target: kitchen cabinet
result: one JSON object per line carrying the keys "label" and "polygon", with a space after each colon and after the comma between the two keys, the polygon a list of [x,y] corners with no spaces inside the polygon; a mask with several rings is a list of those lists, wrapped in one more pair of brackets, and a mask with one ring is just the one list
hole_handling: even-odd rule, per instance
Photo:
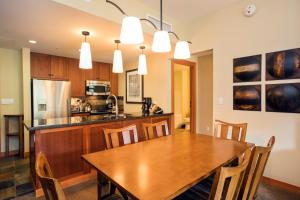
{"label": "kitchen cabinet", "polygon": [[118,95],[118,75],[117,73],[113,73],[112,70],[112,66],[110,66],[110,77],[111,89],[111,93],[115,95]]}
{"label": "kitchen cabinet", "polygon": [[92,69],[85,69],[85,80],[100,80],[100,75],[99,77],[100,71],[100,63],[96,62],[93,62],[92,65]]}
{"label": "kitchen cabinet", "polygon": [[31,78],[39,79],[54,80],[69,80],[71,83],[71,96],[76,97],[80,97],[85,96],[85,84],[86,80],[111,81],[111,91],[113,94],[118,95],[118,74],[112,73],[112,64],[109,63],[93,62],[93,66],[92,69],[79,69],[79,59],[69,58],[38,53],[32,52],[31,55]]}
{"label": "kitchen cabinet", "polygon": [[110,77],[111,65],[107,63],[99,63],[99,79],[102,81],[110,81]]}
{"label": "kitchen cabinet", "polygon": [[68,80],[68,64],[67,66],[68,59],[63,57],[55,56],[53,56],[45,54],[36,53],[32,52],[31,55],[31,78],[42,79],[65,80]]}
{"label": "kitchen cabinet", "polygon": [[37,53],[32,52],[31,55],[31,76],[32,78],[45,79],[49,79],[51,76],[51,56],[49,55]]}
{"label": "kitchen cabinet", "polygon": [[71,83],[71,96],[74,97],[80,97],[85,96],[85,70],[79,68],[79,60],[77,59],[70,59],[72,58],[68,59],[69,78],[69,79]]}
{"label": "kitchen cabinet", "polygon": [[56,80],[67,80],[69,79],[68,74],[68,58],[56,56],[51,56],[51,79]]}

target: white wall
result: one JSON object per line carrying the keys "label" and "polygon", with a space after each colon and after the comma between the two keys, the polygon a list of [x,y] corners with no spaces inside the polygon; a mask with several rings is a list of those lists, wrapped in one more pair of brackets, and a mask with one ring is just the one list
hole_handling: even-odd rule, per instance
{"label": "white wall", "polygon": [[199,98],[197,99],[198,103],[198,107],[197,111],[199,115],[199,118],[197,119],[199,127],[198,132],[201,133],[210,134],[213,129],[213,57],[212,53],[207,55],[199,56],[198,61],[198,90]]}
{"label": "white wall", "polygon": [[[219,11],[194,22],[189,27],[196,27],[190,30],[190,38],[193,43],[192,48],[192,52],[197,52],[209,49],[213,49],[214,77],[213,85],[214,109],[214,118],[217,118],[233,122],[249,122],[249,127],[246,141],[253,142],[258,145],[265,145],[268,139],[273,135],[276,137],[276,142],[265,172],[265,176],[295,185],[300,187],[300,158],[299,154],[300,150],[300,114],[276,113],[271,113],[265,112],[264,85],[265,53],[287,49],[300,48],[300,26],[299,22],[300,16],[300,0],[254,0],[248,1],[244,0],[229,6]],[[240,111],[233,111],[232,106],[233,102],[232,98],[233,88],[232,66],[233,58],[251,55],[263,54],[262,67],[262,87],[262,112]],[[248,18],[243,16],[242,12],[244,8],[250,2],[256,4],[257,8],[257,12],[255,16]],[[224,104],[219,106],[217,102],[219,97],[224,98]],[[284,81],[274,81],[271,83],[279,83]]]}
{"label": "white wall", "polygon": [[[148,56],[147,55],[148,75],[144,75],[144,97],[152,97],[152,101],[156,102],[165,112],[171,112],[171,75],[170,77],[171,70],[171,66],[169,58],[171,57],[171,54],[160,54],[154,53]],[[126,89],[126,85],[125,80],[126,70],[132,69],[136,69],[138,66],[138,54],[137,59],[129,63],[125,64],[124,68],[124,72],[118,76],[118,92],[120,96],[124,96],[124,112],[141,112],[141,108],[142,104],[127,104],[125,94]]]}
{"label": "white wall", "polygon": [[[8,49],[0,48],[0,99],[5,98],[9,98],[14,100],[14,103],[8,105],[0,104],[0,117],[1,135],[0,133],[1,139],[1,152],[5,152],[5,143],[4,122],[3,115],[10,114],[22,114],[23,109],[22,98],[22,91],[21,58],[21,54],[20,50],[12,49]],[[12,139],[10,144],[10,150],[14,150],[17,149],[18,144],[17,140]]]}

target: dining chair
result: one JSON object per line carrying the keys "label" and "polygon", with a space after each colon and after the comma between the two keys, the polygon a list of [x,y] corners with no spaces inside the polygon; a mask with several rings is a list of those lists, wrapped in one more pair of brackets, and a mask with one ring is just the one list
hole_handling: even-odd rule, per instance
{"label": "dining chair", "polygon": [[[35,167],[37,176],[41,184],[46,200],[65,200],[67,199],[61,185],[58,180],[54,177],[52,172],[48,161],[44,154],[40,151],[36,159]],[[120,195],[114,194],[112,195],[108,194],[102,199],[105,200],[123,200],[123,199]]]}
{"label": "dining chair", "polygon": [[103,129],[104,131],[105,138],[106,144],[106,149],[109,149],[118,147],[123,146],[128,144],[137,143],[138,141],[138,135],[136,125],[131,125],[129,126],[117,129],[106,129],[108,128]]}
{"label": "dining chair", "polygon": [[257,192],[257,190],[261,181],[262,176],[264,172],[269,156],[273,148],[275,142],[275,138],[273,135],[269,140],[267,145],[266,147],[258,146],[254,147],[254,148],[247,171],[246,170],[245,178],[242,185],[242,190],[240,194],[241,199],[244,200],[251,200],[255,199]]}
{"label": "dining chair", "polygon": [[168,127],[168,124],[166,120],[165,120],[163,121],[162,121],[154,123],[143,123],[143,128],[144,134],[146,138],[146,140],[153,139],[159,137],[166,136],[170,134]]}
{"label": "dining chair", "polygon": [[251,152],[250,148],[248,148],[243,155],[242,160],[242,161],[238,166],[234,167],[221,167],[217,181],[214,184],[215,189],[210,188],[210,194],[206,195],[201,189],[199,192],[197,185],[188,190],[184,193],[175,198],[175,200],[184,200],[189,199],[206,200],[208,199],[219,200],[223,199],[228,200],[233,200],[237,199],[241,186],[242,181],[246,170],[250,160]]}
{"label": "dining chair", "polygon": [[49,200],[65,200],[66,198],[62,188],[60,184],[57,179],[54,178],[49,164],[48,161],[45,156],[42,152],[40,152],[37,157],[35,165],[36,171],[36,173],[40,182],[46,199]]}
{"label": "dining chair", "polygon": [[[220,120],[216,120],[214,126],[214,135],[215,137],[219,137],[225,139],[231,139],[233,140],[245,142],[247,129],[247,123],[237,123],[239,124],[225,122]],[[231,135],[228,134],[231,132]]]}

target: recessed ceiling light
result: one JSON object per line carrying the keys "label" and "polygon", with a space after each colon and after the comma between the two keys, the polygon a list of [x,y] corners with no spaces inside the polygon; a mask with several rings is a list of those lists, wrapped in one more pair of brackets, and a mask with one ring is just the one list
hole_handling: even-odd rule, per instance
{"label": "recessed ceiling light", "polygon": [[29,40],[28,42],[32,44],[36,44],[38,42],[34,40]]}

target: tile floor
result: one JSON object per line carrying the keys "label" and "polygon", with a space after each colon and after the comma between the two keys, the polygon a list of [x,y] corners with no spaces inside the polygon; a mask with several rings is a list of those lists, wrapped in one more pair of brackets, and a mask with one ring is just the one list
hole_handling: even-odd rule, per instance
{"label": "tile floor", "polygon": [[7,158],[0,158],[0,199],[10,199],[33,192],[34,191],[30,175],[29,166],[29,159],[22,159],[18,157],[9,157]]}

